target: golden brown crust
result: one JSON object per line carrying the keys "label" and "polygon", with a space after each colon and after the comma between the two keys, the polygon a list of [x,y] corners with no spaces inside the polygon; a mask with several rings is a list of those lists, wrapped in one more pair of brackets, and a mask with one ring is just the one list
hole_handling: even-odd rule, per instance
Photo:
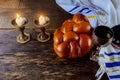
{"label": "golden brown crust", "polygon": [[88,23],[88,19],[83,15],[79,14],[75,14],[72,19],[69,19],[65,21],[64,22],[60,28],[56,29],[56,31],[54,33],[54,39],[53,37],[54,43],[54,50],[59,57],[66,58],[74,58],[81,57],[88,53],[93,46],[93,41],[91,36],[93,35],[90,34],[93,30],[89,22]]}

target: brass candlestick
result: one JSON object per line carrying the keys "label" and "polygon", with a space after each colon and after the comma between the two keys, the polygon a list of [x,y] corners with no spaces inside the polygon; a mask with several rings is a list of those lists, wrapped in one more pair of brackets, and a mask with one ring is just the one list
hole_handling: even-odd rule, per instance
{"label": "brass candlestick", "polygon": [[16,28],[20,33],[16,38],[17,42],[20,43],[25,43],[29,41],[30,41],[30,34],[28,34],[24,32],[25,28],[25,24],[26,25],[28,21],[26,20],[23,25],[19,25],[16,23],[16,19],[15,19],[13,20],[12,21],[12,25],[17,26],[17,28]]}
{"label": "brass candlestick", "polygon": [[50,40],[50,33],[46,32],[46,28],[45,27],[49,25],[49,20],[44,23],[46,24],[39,24],[39,19],[38,21],[36,18],[35,23],[37,26],[40,32],[37,36],[37,40],[41,42],[48,42],[46,41]]}

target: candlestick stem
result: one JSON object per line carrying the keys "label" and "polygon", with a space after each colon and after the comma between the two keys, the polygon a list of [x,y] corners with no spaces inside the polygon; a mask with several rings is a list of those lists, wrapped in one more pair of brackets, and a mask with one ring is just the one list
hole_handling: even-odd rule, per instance
{"label": "candlestick stem", "polygon": [[41,36],[42,40],[44,40],[48,38],[48,34],[47,36],[45,32],[45,27],[41,27]]}
{"label": "candlestick stem", "polygon": [[20,33],[17,37],[17,42],[21,43],[25,43],[29,41],[30,39],[30,35],[24,32],[25,28],[25,26],[20,26],[22,27],[18,27],[17,29]]}
{"label": "candlestick stem", "polygon": [[37,40],[41,42],[45,42],[49,40],[50,38],[50,33],[47,33],[45,27],[40,27],[39,30],[40,28],[40,32],[37,37]]}

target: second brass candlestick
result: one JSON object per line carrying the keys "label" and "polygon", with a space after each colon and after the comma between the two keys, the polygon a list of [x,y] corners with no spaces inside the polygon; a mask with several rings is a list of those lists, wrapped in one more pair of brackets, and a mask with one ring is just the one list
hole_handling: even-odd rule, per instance
{"label": "second brass candlestick", "polygon": [[37,36],[37,40],[41,42],[48,42],[46,41],[50,40],[50,33],[46,32],[46,28],[45,27],[49,25],[49,22],[45,23],[44,25],[40,25],[38,20],[35,20],[35,24],[37,25],[39,30],[40,30],[40,32]]}

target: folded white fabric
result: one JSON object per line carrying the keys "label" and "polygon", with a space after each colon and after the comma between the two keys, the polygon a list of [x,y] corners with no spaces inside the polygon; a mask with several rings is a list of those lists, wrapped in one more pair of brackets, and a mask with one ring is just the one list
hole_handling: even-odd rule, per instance
{"label": "folded white fabric", "polygon": [[117,23],[120,24],[120,0],[112,0],[114,6],[116,10],[117,16],[116,15],[117,19]]}
{"label": "folded white fabric", "polygon": [[[104,69],[101,71],[98,70],[98,72],[102,72],[102,71],[106,72],[109,78],[109,80],[120,80],[120,49],[116,48],[111,45],[109,45],[106,47],[101,48],[99,55],[99,59],[98,62],[99,60],[99,65],[104,67],[101,67]],[[98,80],[100,80],[101,76],[98,76],[97,74]],[[101,74],[102,76],[102,73]]]}
{"label": "folded white fabric", "polygon": [[92,27],[96,27],[97,23],[97,20],[95,15],[91,9],[87,6],[84,5],[79,2],[79,0],[56,0],[56,3],[66,11],[72,14],[81,13],[86,16],[89,17],[89,22],[91,23]]}
{"label": "folded white fabric", "polygon": [[93,28],[97,27],[95,26],[103,25],[111,27],[117,24],[117,18],[115,9],[112,2],[110,1],[112,0],[56,0],[56,3],[60,6],[66,11],[72,14],[80,13],[86,16],[87,17],[88,17],[90,23]]}
{"label": "folded white fabric", "polygon": [[[108,24],[106,25],[110,27],[110,28],[118,24],[117,17],[116,9],[115,8],[111,0],[91,0],[93,4],[99,7],[105,11],[105,13],[106,11],[108,15],[107,16]],[[103,21],[104,21],[104,20],[103,19]]]}

